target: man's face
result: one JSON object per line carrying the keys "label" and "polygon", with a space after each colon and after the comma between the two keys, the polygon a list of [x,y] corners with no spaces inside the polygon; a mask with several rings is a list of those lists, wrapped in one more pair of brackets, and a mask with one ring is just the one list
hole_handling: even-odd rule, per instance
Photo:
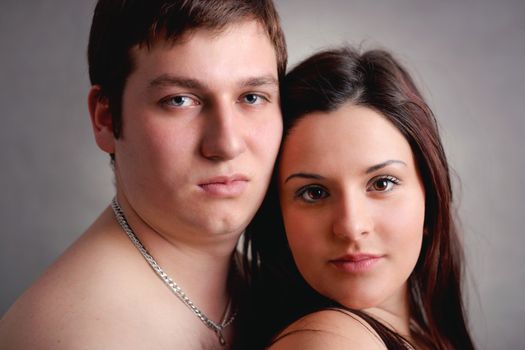
{"label": "man's face", "polygon": [[198,29],[174,45],[166,42],[158,42],[150,48],[140,47],[131,50],[135,68],[127,79],[122,98],[123,136],[115,142],[117,188],[145,222],[162,232],[184,231],[191,233],[240,233],[252,218],[265,193],[281,138],[282,126],[279,99],[276,54],[267,36],[256,21],[247,21],[232,25],[218,33]]}

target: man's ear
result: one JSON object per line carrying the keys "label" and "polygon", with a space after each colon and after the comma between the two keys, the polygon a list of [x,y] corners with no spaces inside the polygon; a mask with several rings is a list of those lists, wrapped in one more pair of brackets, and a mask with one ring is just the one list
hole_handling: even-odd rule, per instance
{"label": "man's ear", "polygon": [[99,85],[95,85],[90,88],[88,99],[88,104],[91,121],[96,142],[100,149],[108,153],[113,154],[115,153],[115,139],[113,133],[113,127],[112,116],[110,111],[108,98],[102,95],[101,88]]}

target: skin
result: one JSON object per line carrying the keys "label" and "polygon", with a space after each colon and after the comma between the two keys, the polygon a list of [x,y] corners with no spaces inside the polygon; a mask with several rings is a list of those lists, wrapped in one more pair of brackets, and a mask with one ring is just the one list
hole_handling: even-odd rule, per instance
{"label": "skin", "polygon": [[[347,307],[366,311],[391,326],[402,335],[409,336],[409,310],[407,288],[407,280],[414,268],[420,252],[423,234],[425,199],[424,188],[409,144],[400,132],[381,114],[367,107],[346,104],[334,112],[309,114],[299,121],[285,140],[279,172],[281,206],[288,240],[296,265],[305,279],[315,290]],[[322,346],[306,345],[307,349],[327,348],[326,341],[330,342],[330,348],[378,348],[375,332],[369,330],[358,320],[333,311],[326,311],[310,315],[290,326],[290,330],[312,328],[303,326],[307,322],[329,333],[319,335]],[[275,349],[293,348],[305,342],[305,337],[314,337],[310,332],[298,332],[276,343]],[[365,260],[357,254],[372,254]]]}
{"label": "skin", "polygon": [[[135,66],[126,83],[123,93],[123,127],[121,139],[114,139],[107,100],[100,97],[100,86],[92,87],[88,100],[96,142],[103,151],[116,154],[115,170],[117,197],[131,226],[144,245],[161,266],[208,317],[217,322],[221,319],[229,299],[226,283],[233,251],[240,235],[258,207],[265,192],[281,138],[282,124],[279,103],[276,56],[272,44],[258,23],[247,21],[231,25],[220,32],[197,30],[172,46],[159,41],[150,48],[136,47],[132,49]],[[159,348],[222,349],[215,334],[202,323],[158,278],[118,225],[109,207],[96,221],[14,305],[0,323],[0,347],[12,349],[155,349]],[[233,326],[224,333],[228,342],[232,339]]]}

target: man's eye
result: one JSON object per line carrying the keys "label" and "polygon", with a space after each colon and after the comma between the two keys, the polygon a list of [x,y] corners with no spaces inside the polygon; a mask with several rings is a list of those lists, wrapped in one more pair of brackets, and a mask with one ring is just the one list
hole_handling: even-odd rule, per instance
{"label": "man's eye", "polygon": [[182,95],[179,95],[175,96],[169,97],[163,100],[162,103],[169,106],[178,107],[187,107],[197,105],[199,104],[199,102],[193,98],[188,96]]}
{"label": "man's eye", "polygon": [[373,179],[367,191],[386,192],[391,191],[394,187],[396,185],[400,183],[399,179],[396,178],[392,176],[383,176]]}
{"label": "man's eye", "polygon": [[242,96],[242,101],[248,104],[252,105],[256,105],[264,103],[266,99],[262,96],[258,94],[252,93],[248,94],[246,94]]}
{"label": "man's eye", "polygon": [[310,203],[314,203],[328,197],[328,193],[323,187],[319,186],[305,186],[298,191],[297,190],[296,197],[299,198],[304,201]]}

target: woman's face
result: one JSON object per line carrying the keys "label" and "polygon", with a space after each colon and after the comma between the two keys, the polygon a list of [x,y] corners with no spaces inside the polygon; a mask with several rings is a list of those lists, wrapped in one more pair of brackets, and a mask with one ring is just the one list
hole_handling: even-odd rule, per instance
{"label": "woman's face", "polygon": [[374,307],[394,307],[399,302],[405,302],[407,294],[407,280],[414,268],[420,252],[423,234],[425,199],[424,188],[409,144],[400,132],[382,115],[369,108],[348,104],[331,113],[310,113],[300,120],[285,139],[279,172],[280,199],[288,241],[295,261],[300,272],[308,283],[320,293],[350,308],[363,309]]}

